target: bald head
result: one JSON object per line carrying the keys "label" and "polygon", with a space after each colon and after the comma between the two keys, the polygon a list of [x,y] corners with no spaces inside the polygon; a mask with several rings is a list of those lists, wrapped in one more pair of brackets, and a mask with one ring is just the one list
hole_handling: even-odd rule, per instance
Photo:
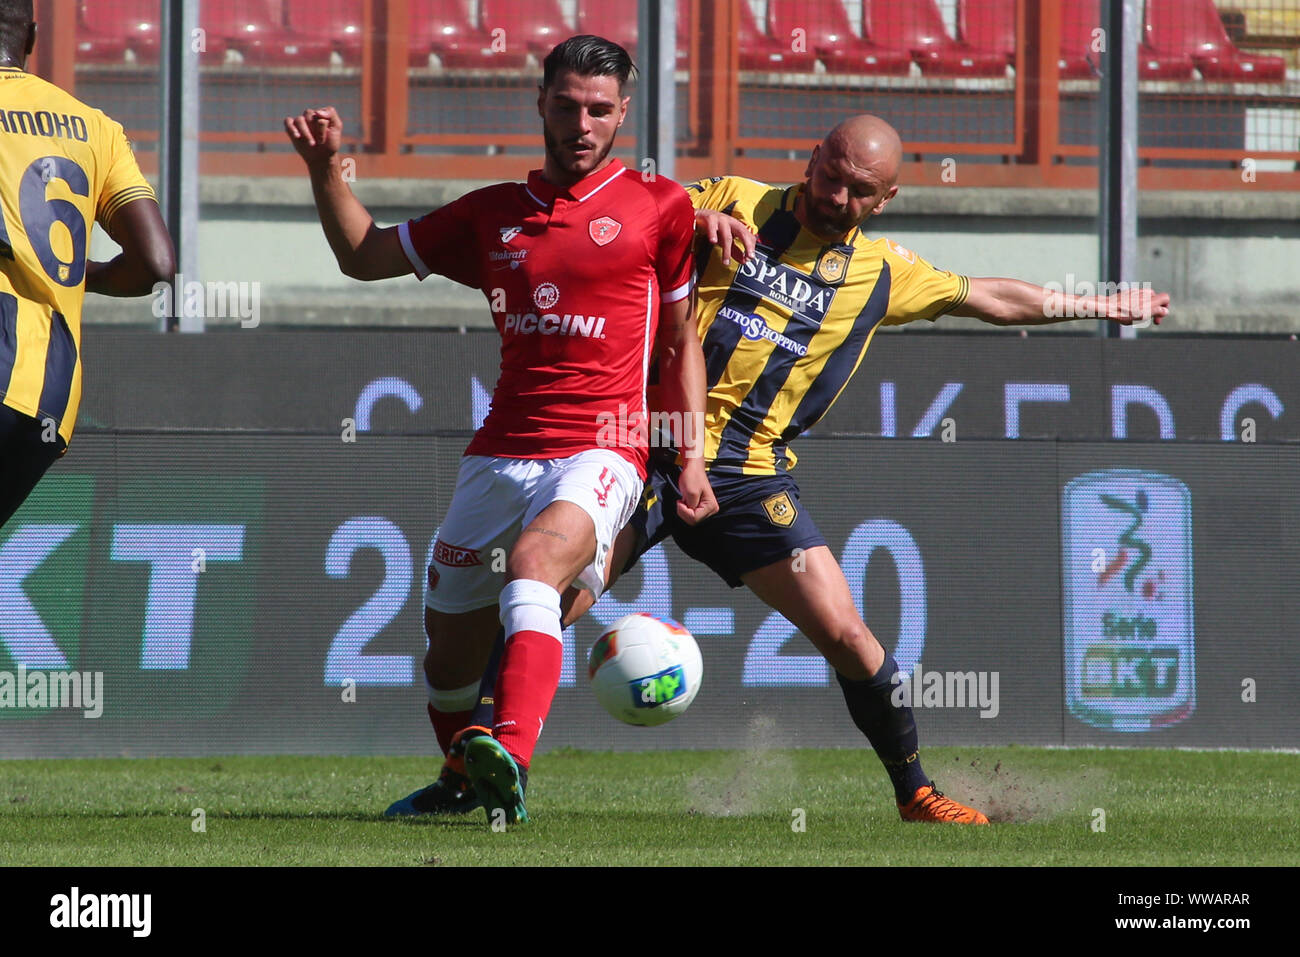
{"label": "bald head", "polygon": [[892,126],[876,115],[862,114],[847,119],[835,127],[814,150],[806,172],[807,179],[795,212],[801,224],[815,235],[827,241],[841,241],[871,216],[880,213],[897,192],[897,179],[902,156],[902,146],[899,136]]}
{"label": "bald head", "polygon": [[896,183],[902,156],[902,144],[897,132],[891,125],[879,117],[869,114],[859,114],[842,122],[829,132],[823,141],[822,149],[831,150],[848,160],[853,166],[864,169],[875,169],[886,181],[887,185],[892,186]]}

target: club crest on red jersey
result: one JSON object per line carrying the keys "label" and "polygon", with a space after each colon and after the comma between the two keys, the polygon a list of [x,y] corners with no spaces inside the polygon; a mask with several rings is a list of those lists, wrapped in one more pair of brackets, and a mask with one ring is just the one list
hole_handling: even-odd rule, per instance
{"label": "club crest on red jersey", "polygon": [[516,226],[510,227],[499,227],[500,237],[502,244],[509,244],[511,240],[521,232],[522,227]]}
{"label": "club crest on red jersey", "polygon": [[592,220],[589,224],[589,234],[592,240],[599,246],[603,246],[613,241],[621,232],[622,224],[608,216]]}

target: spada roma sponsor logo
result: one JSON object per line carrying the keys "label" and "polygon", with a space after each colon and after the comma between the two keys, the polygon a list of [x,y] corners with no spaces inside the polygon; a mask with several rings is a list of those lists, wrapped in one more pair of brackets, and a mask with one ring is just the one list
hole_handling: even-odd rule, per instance
{"label": "spada roma sponsor logo", "polygon": [[435,544],[433,556],[435,562],[451,567],[468,567],[477,566],[482,564],[478,550],[448,544],[440,539]]}
{"label": "spada roma sponsor logo", "polygon": [[732,281],[732,290],[758,296],[787,310],[799,319],[819,326],[827,315],[836,294],[836,289],[819,278],[812,277],[780,262],[774,262],[765,254],[752,256],[739,267]]}

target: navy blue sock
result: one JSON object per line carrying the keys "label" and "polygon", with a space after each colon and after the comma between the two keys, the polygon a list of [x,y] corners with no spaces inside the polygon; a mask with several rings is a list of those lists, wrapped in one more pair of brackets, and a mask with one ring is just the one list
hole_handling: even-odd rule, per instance
{"label": "navy blue sock", "polygon": [[[480,683],[478,701],[471,713],[469,726],[493,728],[495,685],[505,644],[505,631],[502,627],[498,631],[489,660]],[[528,769],[522,765],[518,767],[520,778],[520,787],[526,794],[527,786]]]}
{"label": "navy blue sock", "polygon": [[505,643],[505,635],[504,628],[499,628],[488,663],[481,680],[479,689],[478,702],[472,710],[469,725],[491,729],[493,725],[495,684]]}
{"label": "navy blue sock", "polygon": [[911,707],[896,706],[891,699],[898,686],[892,680],[899,670],[893,656],[886,656],[884,663],[875,675],[860,681],[852,681],[837,672],[836,676],[844,695],[851,717],[858,728],[868,739],[885,768],[894,786],[897,803],[908,803],[917,789],[930,783],[922,768],[918,753],[918,736]]}

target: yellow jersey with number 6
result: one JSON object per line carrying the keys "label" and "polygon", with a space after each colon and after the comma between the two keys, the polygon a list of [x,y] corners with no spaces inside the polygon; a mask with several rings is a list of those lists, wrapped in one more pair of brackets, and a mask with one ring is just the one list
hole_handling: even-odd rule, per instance
{"label": "yellow jersey with number 6", "polygon": [[108,228],[116,211],[136,199],[154,199],[154,192],[141,174],[121,125],[49,82],[15,68],[0,68],[0,401],[19,412],[54,424],[66,443],[71,438],[81,394],[80,324],[89,238],[94,220]]}

